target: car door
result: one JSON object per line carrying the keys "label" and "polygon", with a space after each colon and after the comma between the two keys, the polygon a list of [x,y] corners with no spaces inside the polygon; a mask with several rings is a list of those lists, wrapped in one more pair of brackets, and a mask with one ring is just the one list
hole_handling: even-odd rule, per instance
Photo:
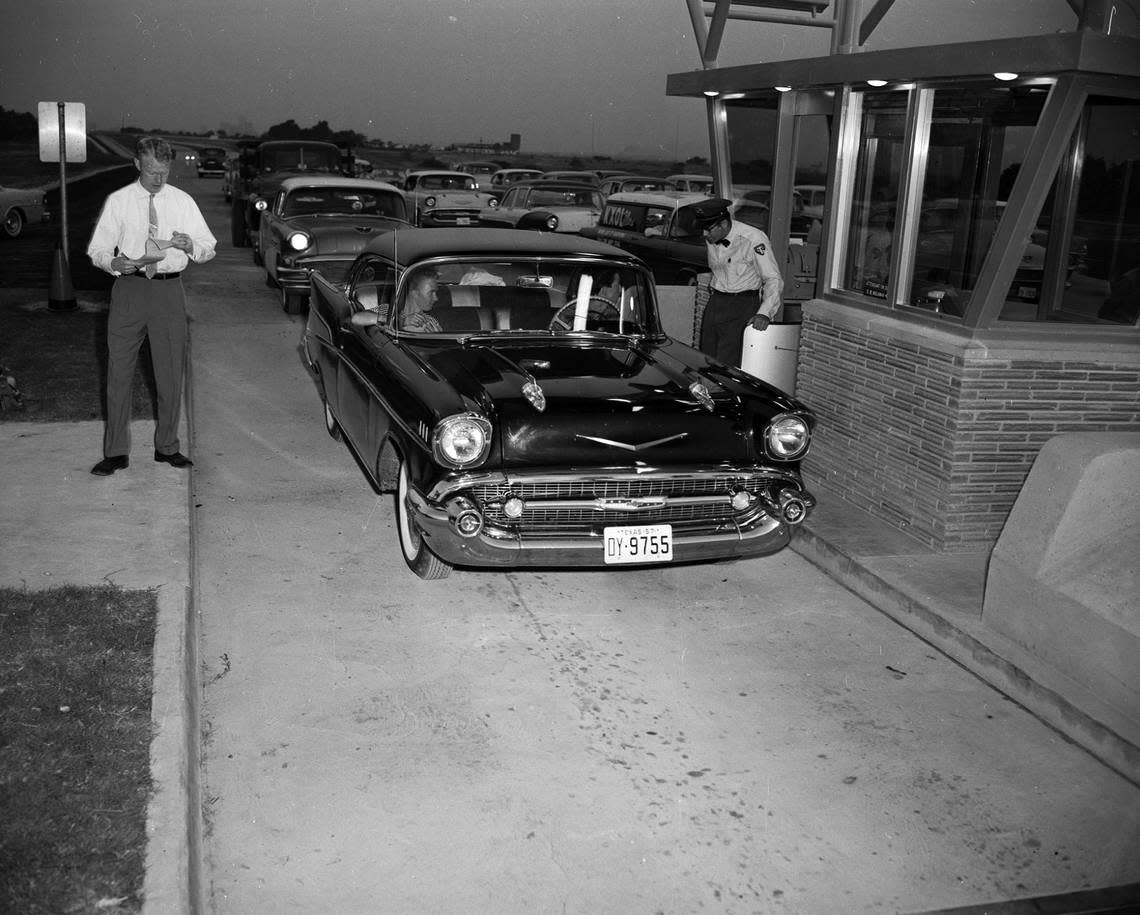
{"label": "car door", "polygon": [[[386,352],[392,345],[391,338],[380,328],[386,323],[395,289],[395,271],[390,263],[375,257],[359,263],[348,285],[347,302],[350,313],[342,328],[339,344],[336,404],[337,419],[357,453],[371,470],[390,425],[388,407],[381,391],[386,387],[381,378]],[[352,313],[376,310],[381,325],[365,326],[352,322]]]}
{"label": "car door", "polygon": [[284,211],[285,191],[281,190],[277,193],[270,207],[262,217],[259,223],[259,249],[262,255],[267,275],[276,282],[277,266],[283,232],[282,215]]}
{"label": "car door", "polygon": [[698,274],[707,271],[707,250],[702,236],[697,234],[685,210],[650,206],[646,210],[643,231],[639,237],[628,239],[623,247],[642,258],[649,266],[657,283],[663,285],[692,285]]}
{"label": "car door", "polygon": [[531,189],[524,187],[512,187],[507,191],[498,207],[491,211],[485,224],[497,227],[515,227],[527,210],[526,203]]}

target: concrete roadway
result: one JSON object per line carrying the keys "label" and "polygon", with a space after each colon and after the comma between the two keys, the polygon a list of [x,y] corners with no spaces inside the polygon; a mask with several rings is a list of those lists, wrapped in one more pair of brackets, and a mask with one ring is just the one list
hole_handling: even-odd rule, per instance
{"label": "concrete roadway", "polygon": [[186,274],[192,318],[193,584],[201,631],[204,829],[203,909],[220,915],[260,913],[831,913],[926,910],[1111,885],[1134,871],[1140,845],[1140,790],[791,552],[753,561],[618,572],[455,572],[443,582],[423,582],[406,570],[397,546],[390,495],[376,497],[348,451],[324,432],[319,396],[299,353],[303,322],[286,316],[247,251],[229,248],[228,211],[215,181],[176,176],[197,197],[221,243],[217,261]]}

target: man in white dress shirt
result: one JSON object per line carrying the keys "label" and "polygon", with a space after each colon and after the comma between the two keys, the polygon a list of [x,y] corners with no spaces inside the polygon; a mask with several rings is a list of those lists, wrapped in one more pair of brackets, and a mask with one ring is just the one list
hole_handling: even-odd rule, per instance
{"label": "man in white dress shirt", "polygon": [[154,459],[177,468],[188,468],[193,462],[181,453],[178,435],[188,334],[184,291],[180,276],[191,260],[201,264],[214,257],[216,242],[194,200],[186,192],[166,184],[175,154],[170,144],[161,138],[144,137],[139,140],[134,161],[140,175],[137,181],[108,195],[86,252],[95,266],[115,276],[108,320],[108,359],[105,432],[102,458],[90,472],[104,477],[129,466],[131,390],[138,355],[144,336],[149,342],[157,395],[157,420],[154,438]]}

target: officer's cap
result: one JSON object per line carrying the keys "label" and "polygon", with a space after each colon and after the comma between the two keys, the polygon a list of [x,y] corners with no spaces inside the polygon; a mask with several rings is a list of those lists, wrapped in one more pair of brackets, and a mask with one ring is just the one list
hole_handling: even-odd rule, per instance
{"label": "officer's cap", "polygon": [[692,205],[691,209],[695,224],[703,229],[713,225],[722,220],[730,217],[729,209],[732,201],[722,198],[711,198]]}

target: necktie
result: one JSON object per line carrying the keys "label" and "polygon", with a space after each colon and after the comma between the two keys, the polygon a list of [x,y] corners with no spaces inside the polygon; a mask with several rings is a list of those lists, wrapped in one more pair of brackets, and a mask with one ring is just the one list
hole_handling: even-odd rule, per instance
{"label": "necktie", "polygon": [[[152,241],[158,237],[158,218],[155,203],[155,194],[149,194],[149,207],[148,216],[149,220],[148,233],[148,239]],[[157,263],[148,263],[145,267],[145,274],[149,278],[155,277],[157,270]],[[147,253],[154,249],[155,245],[147,245]]]}
{"label": "necktie", "polygon": [[726,238],[718,241],[717,244],[722,246],[729,247],[731,242]]}

